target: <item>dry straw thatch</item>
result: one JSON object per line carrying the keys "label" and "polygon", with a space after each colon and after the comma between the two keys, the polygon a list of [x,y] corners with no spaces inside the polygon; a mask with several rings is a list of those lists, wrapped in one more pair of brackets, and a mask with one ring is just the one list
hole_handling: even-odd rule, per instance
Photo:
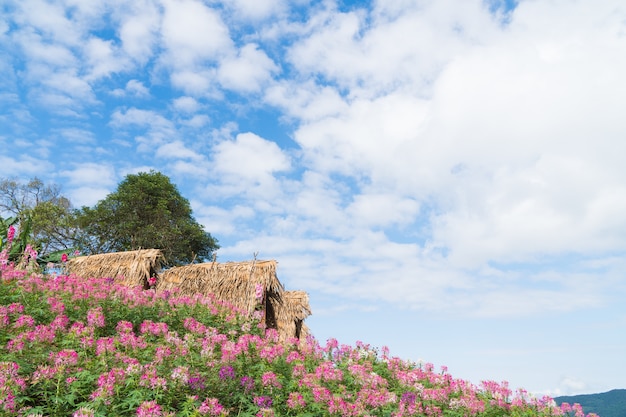
{"label": "dry straw thatch", "polygon": [[118,283],[131,287],[137,287],[148,288],[148,279],[158,274],[164,261],[163,253],[157,249],[142,249],[140,250],[82,256],[70,259],[66,266],[68,273],[72,273],[87,278],[93,277],[98,278],[111,277]]}
{"label": "dry straw thatch", "polygon": [[217,263],[218,262],[193,264],[172,268],[164,271],[161,275],[156,287],[157,291],[177,289],[181,295],[208,294],[213,294],[216,298],[230,303],[250,314],[254,311],[258,303],[255,294],[257,284],[262,285],[264,298],[278,298],[284,289],[276,275],[276,261],[264,261],[258,260],[256,261]]}
{"label": "dry straw thatch", "polygon": [[311,313],[308,303],[308,295],[302,291],[285,291],[283,285],[278,279],[276,273],[277,262],[273,260],[255,260],[253,261],[218,263],[203,263],[171,268],[162,273],[156,287],[157,291],[171,290],[177,288],[180,294],[184,295],[205,294],[213,294],[217,299],[231,303],[248,314],[252,314],[259,305],[259,301],[256,297],[256,288],[259,283],[263,290],[261,302],[265,313],[264,321],[267,327],[277,329],[283,340],[308,334],[308,330],[302,321]]}
{"label": "dry straw thatch", "polygon": [[285,291],[282,295],[282,304],[277,310],[277,329],[281,337],[285,339],[291,338],[306,339],[309,333],[309,329],[303,321],[312,314],[309,302],[309,297],[307,293],[303,291]]}

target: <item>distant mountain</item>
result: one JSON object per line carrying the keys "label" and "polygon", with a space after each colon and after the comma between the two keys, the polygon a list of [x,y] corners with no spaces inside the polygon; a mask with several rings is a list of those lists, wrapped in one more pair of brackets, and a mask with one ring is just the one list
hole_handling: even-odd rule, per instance
{"label": "distant mountain", "polygon": [[555,397],[554,399],[559,406],[564,402],[571,404],[578,403],[582,406],[585,413],[594,413],[602,417],[626,417],[626,389],[617,389],[604,393]]}

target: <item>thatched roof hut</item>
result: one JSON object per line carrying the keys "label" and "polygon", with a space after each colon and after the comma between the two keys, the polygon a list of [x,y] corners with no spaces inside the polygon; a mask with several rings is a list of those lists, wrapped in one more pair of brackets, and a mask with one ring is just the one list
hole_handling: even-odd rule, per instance
{"label": "thatched roof hut", "polygon": [[[261,302],[265,313],[264,321],[267,327],[278,329],[278,314],[286,317],[291,309],[283,309],[283,296],[285,292],[282,284],[278,279],[276,273],[277,262],[273,260],[256,260],[252,261],[219,263],[203,263],[171,268],[162,273],[156,286],[157,291],[170,290],[177,288],[182,295],[205,294],[213,294],[217,299],[231,303],[248,314],[252,314]],[[261,299],[259,300],[256,293],[258,283],[262,289]]]}
{"label": "thatched roof hut", "polygon": [[309,302],[309,297],[307,293],[303,291],[285,291],[282,295],[282,304],[277,310],[277,328],[280,335],[284,340],[291,338],[305,339],[309,333],[308,327],[304,324],[304,320],[312,314]]}
{"label": "thatched roof hut", "polygon": [[118,283],[131,287],[141,287],[145,289],[149,288],[148,279],[157,275],[160,271],[164,261],[164,257],[161,251],[157,249],[143,249],[131,251],[100,254],[76,257],[69,260],[66,265],[68,273],[72,273],[87,278],[93,277],[100,278],[108,277],[112,278]]}

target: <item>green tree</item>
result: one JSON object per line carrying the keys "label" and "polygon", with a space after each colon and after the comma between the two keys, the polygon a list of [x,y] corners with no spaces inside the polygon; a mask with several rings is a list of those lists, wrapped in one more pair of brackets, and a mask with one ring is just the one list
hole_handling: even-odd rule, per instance
{"label": "green tree", "polygon": [[8,214],[15,219],[14,223],[20,229],[28,230],[29,243],[33,245],[43,257],[55,252],[70,250],[74,244],[75,236],[77,232],[76,225],[75,212],[72,207],[70,200],[61,194],[61,187],[56,184],[47,184],[35,176],[26,183],[14,178],[0,180],[0,211],[3,215]]}
{"label": "green tree", "polygon": [[157,248],[163,251],[168,264],[177,265],[210,259],[214,251],[219,248],[217,241],[194,219],[188,200],[181,196],[176,186],[170,182],[168,177],[158,172],[152,171],[128,176],[120,183],[115,191],[99,202],[93,208],[83,207],[78,215],[79,226],[81,230],[79,240],[81,250],[85,253],[96,253],[131,250],[143,248]]}

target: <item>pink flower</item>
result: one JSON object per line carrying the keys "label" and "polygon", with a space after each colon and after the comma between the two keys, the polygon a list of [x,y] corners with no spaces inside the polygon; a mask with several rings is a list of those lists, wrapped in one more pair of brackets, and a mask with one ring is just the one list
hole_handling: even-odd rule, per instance
{"label": "pink flower", "polygon": [[148,279],[148,283],[150,287],[154,287],[155,286],[157,282],[157,278],[155,277],[151,277]]}
{"label": "pink flower", "polygon": [[255,296],[257,300],[261,301],[263,297],[264,290],[262,285],[258,283],[255,286]]}
{"label": "pink flower", "polygon": [[69,349],[65,349],[58,352],[51,352],[49,355],[49,360],[54,363],[55,366],[67,366],[76,365],[78,361],[78,354],[76,351]]}
{"label": "pink flower", "polygon": [[262,383],[264,387],[271,387],[282,388],[282,386],[278,380],[277,375],[274,373],[270,371],[266,372],[262,375]]}
{"label": "pink flower", "polygon": [[137,417],[160,417],[163,415],[161,411],[161,406],[155,401],[144,401],[137,410]]}
{"label": "pink flower", "polygon": [[9,244],[13,241],[15,234],[15,228],[11,225],[8,230],[7,236],[7,240]]}
{"label": "pink flower", "polygon": [[296,409],[305,407],[306,405],[304,398],[299,392],[291,392],[288,399],[287,400],[287,406],[292,409]]}
{"label": "pink flower", "polygon": [[34,327],[35,323],[35,321],[33,317],[29,315],[21,315],[13,324],[14,329],[15,328],[26,327],[30,328]]}
{"label": "pink flower", "polygon": [[227,410],[225,410],[223,406],[219,403],[218,399],[214,398],[207,398],[202,404],[197,411],[202,415],[208,415],[218,417],[223,415],[227,415]]}
{"label": "pink flower", "polygon": [[87,322],[89,326],[100,327],[105,327],[105,318],[101,307],[97,307],[89,310],[87,314]]}
{"label": "pink flower", "polygon": [[61,257],[61,261],[64,263],[68,261],[68,255],[65,253],[63,253]]}

